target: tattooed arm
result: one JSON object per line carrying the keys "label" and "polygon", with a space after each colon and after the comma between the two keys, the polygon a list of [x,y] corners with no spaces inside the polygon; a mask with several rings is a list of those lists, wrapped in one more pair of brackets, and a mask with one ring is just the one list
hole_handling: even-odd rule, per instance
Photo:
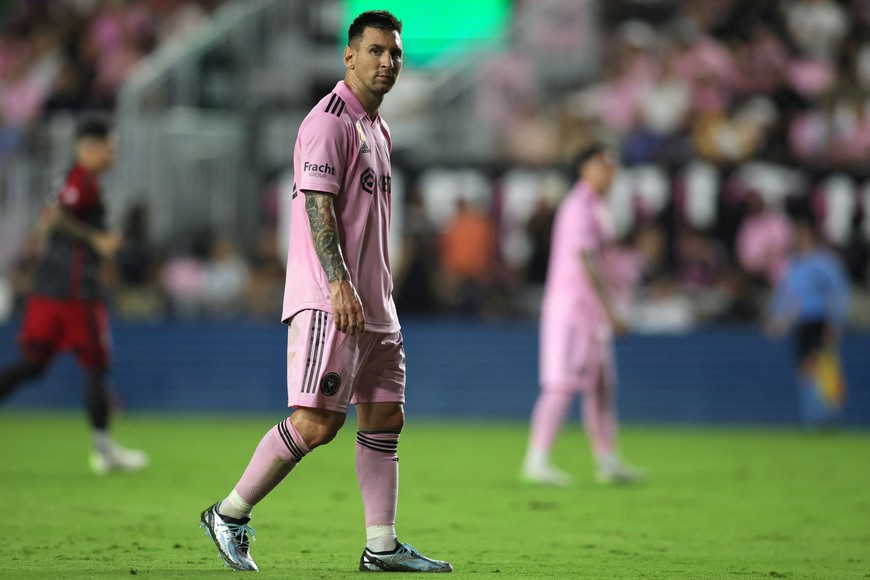
{"label": "tattooed arm", "polygon": [[337,220],[333,205],[334,195],[327,193],[312,191],[305,191],[306,203],[306,210],[310,223],[314,248],[329,282],[330,296],[336,327],[340,332],[354,335],[365,331],[365,320],[361,302],[350,276],[341,251]]}

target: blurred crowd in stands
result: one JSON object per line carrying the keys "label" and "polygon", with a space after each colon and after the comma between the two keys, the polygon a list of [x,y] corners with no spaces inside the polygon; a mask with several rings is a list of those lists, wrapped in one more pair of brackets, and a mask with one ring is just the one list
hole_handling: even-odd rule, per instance
{"label": "blurred crowd in stands", "polygon": [[34,121],[60,111],[112,111],[120,87],[137,63],[159,45],[181,38],[215,9],[223,0],[27,0],[5,3],[0,9],[2,24],[0,31],[0,156],[21,147]]}
{"label": "blurred crowd in stands", "polygon": [[[394,214],[399,236],[394,249],[396,298],[403,315],[440,313],[489,318],[535,317],[545,276],[554,211],[574,178],[563,167],[573,151],[593,140],[613,145],[624,165],[610,198],[621,243],[613,259],[629,261],[642,271],[631,323],[638,330],[685,330],[704,322],[758,322],[770,290],[781,275],[791,247],[791,217],[811,213],[824,239],[841,258],[857,290],[853,322],[870,326],[867,309],[870,218],[870,0],[687,0],[680,2],[604,2],[600,73],[550,94],[539,90],[533,63],[517,45],[481,65],[481,119],[499,132],[502,161],[495,167],[424,168],[395,166],[406,178]],[[25,2],[0,36],[0,113],[3,130],[1,149],[12,145],[30,121],[57,108],[111,108],[120,83],[137,60],[213,10],[218,1],[51,0]],[[255,240],[236,240],[204,229],[180,243],[157,248],[148,239],[147,206],[129,208],[125,222],[126,245],[106,275],[116,313],[127,319],[205,316],[275,318],[280,313],[284,276],[275,183],[264,189],[264,216]],[[34,238],[10,273],[15,303],[20,303],[39,250]]]}
{"label": "blurred crowd in stands", "polygon": [[[870,219],[870,3],[866,0],[680,0],[645,2],[602,2],[601,73],[556,92],[542,92],[539,70],[547,65],[534,57],[534,39],[521,37],[512,50],[483,65],[490,74],[481,80],[480,119],[488,119],[500,135],[504,159],[513,166],[546,167],[564,163],[572,152],[594,139],[612,144],[624,164],[623,176],[611,195],[620,233],[647,254],[636,323],[645,326],[649,317],[674,318],[665,325],[677,327],[706,320],[755,320],[763,308],[768,289],[778,280],[791,244],[790,220],[797,214],[811,214],[824,240],[841,258],[857,290],[853,319],[866,325]],[[561,5],[565,15],[568,2],[545,0],[544,5]]]}

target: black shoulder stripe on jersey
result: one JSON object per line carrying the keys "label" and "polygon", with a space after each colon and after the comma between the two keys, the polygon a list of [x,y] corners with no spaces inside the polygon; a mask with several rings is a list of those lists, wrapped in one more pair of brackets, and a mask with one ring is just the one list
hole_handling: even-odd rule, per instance
{"label": "black shoulder stripe on jersey", "polygon": [[333,93],[325,110],[330,113],[340,117],[343,112],[345,105],[344,101],[337,94]]}

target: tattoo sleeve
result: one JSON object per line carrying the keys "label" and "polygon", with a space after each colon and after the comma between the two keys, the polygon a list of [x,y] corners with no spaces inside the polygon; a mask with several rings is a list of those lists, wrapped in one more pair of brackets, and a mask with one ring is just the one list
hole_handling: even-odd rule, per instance
{"label": "tattoo sleeve", "polygon": [[337,220],[333,205],[333,195],[326,193],[311,191],[306,191],[306,210],[310,223],[315,251],[330,282],[349,279],[349,274],[341,251]]}

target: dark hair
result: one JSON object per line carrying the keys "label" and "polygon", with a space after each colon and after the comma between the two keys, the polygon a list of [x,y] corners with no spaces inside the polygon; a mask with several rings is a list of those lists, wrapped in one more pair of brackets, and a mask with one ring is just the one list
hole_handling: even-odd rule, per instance
{"label": "dark hair", "polygon": [[569,178],[573,180],[576,176],[591,159],[602,153],[604,153],[609,149],[600,143],[595,143],[579,151],[573,158],[572,163],[568,169]]}
{"label": "dark hair", "polygon": [[365,29],[369,27],[384,31],[395,31],[401,34],[402,30],[402,22],[390,12],[385,10],[373,10],[363,12],[356,17],[351,24],[348,30],[348,45],[360,39],[363,35]]}
{"label": "dark hair", "polygon": [[102,140],[107,138],[111,132],[111,126],[109,122],[101,118],[91,117],[80,122],[76,129],[75,138],[76,142],[86,139],[91,139]]}

